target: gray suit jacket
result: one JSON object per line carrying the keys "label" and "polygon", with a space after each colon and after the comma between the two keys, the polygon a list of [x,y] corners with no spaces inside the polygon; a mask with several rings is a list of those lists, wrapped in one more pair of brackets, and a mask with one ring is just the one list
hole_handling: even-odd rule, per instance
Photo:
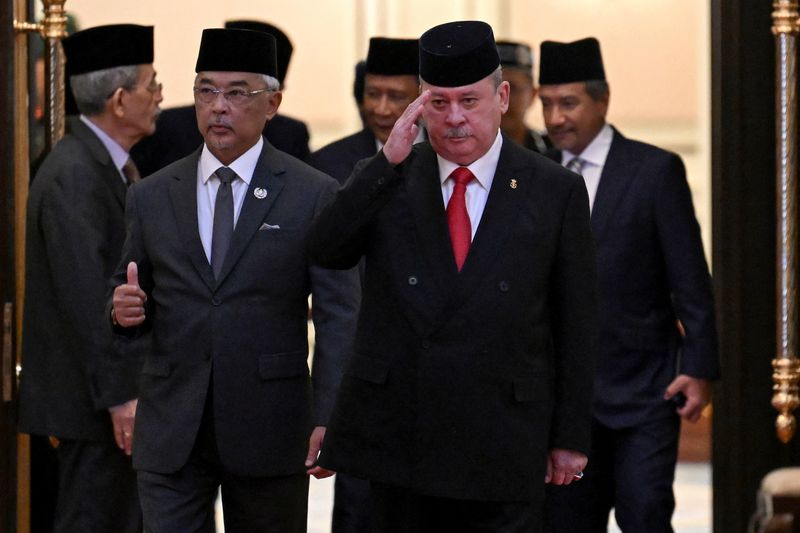
{"label": "gray suit jacket", "polygon": [[[213,392],[213,418],[221,463],[231,473],[250,476],[284,475],[302,472],[312,426],[326,425],[340,378],[343,359],[350,348],[360,296],[356,271],[330,271],[310,265],[306,253],[306,234],[314,216],[336,192],[335,181],[265,142],[240,214],[220,278],[215,281],[198,233],[196,190],[199,150],[130,188],[126,210],[128,232],[122,259],[113,280],[114,286],[125,282],[127,262],[137,262],[141,287],[148,295],[147,321],[139,328],[153,333],[153,350],[144,362],[134,441],[134,467],[166,474],[185,465],[197,435],[209,391]],[[307,317],[309,293],[313,295],[316,342],[312,381],[308,367]],[[266,198],[254,196],[256,187],[267,190]]]}
{"label": "gray suit jacket", "polygon": [[78,119],[71,124],[72,133],[62,139],[44,161],[30,189],[27,217],[25,310],[19,427],[21,431],[64,438],[97,440],[113,438],[108,408],[136,397],[137,374],[141,365],[141,346],[126,344],[126,353],[120,352],[109,329],[105,306],[107,282],[119,260],[125,233],[124,220],[125,185],[107,150],[93,132]]}

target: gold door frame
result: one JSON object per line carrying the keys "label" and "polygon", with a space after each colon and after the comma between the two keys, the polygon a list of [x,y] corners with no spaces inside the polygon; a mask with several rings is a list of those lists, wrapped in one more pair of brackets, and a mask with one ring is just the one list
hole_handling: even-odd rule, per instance
{"label": "gold door frame", "polygon": [[777,248],[776,252],[777,322],[777,354],[773,362],[773,392],[772,405],[780,412],[775,422],[777,435],[782,442],[787,443],[792,439],[796,431],[797,423],[793,412],[800,404],[798,393],[798,381],[800,377],[800,361],[798,357],[798,260],[797,158],[798,148],[797,112],[797,41],[800,30],[800,17],[797,0],[774,0],[773,5],[773,31],[776,47],[776,233]]}
{"label": "gold door frame", "polygon": [[[16,326],[14,367],[13,372],[18,380],[22,368],[21,343],[24,290],[25,254],[25,228],[26,206],[30,179],[29,108],[30,89],[28,85],[28,72],[29,56],[27,33],[38,32],[45,39],[45,150],[49,151],[64,134],[64,59],[61,41],[66,35],[66,17],[64,9],[65,0],[44,0],[44,18],[41,24],[26,22],[27,0],[14,0],[14,28],[16,32],[14,60],[14,173],[14,207],[15,211],[14,248],[16,278],[15,311],[8,305],[4,311],[6,323],[5,334],[10,339],[11,322]],[[26,533],[30,532],[30,441],[27,435],[17,434],[17,533]],[[4,395],[17,390],[15,383],[13,387],[4,387]],[[4,342],[4,346],[10,346],[11,342]]]}

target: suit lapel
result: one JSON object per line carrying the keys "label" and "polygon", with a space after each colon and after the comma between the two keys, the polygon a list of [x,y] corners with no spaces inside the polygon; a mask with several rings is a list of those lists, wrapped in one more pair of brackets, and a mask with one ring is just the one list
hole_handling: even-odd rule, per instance
{"label": "suit lapel", "polygon": [[[227,253],[217,284],[218,287],[230,273],[234,266],[261,225],[266,215],[274,204],[284,185],[284,179],[285,169],[279,161],[277,150],[265,140],[262,151],[243,202],[242,208],[235,228],[232,241]],[[256,189],[264,189],[267,193],[266,197],[260,198],[255,194]]]}
{"label": "suit lapel", "polygon": [[120,205],[124,208],[127,189],[118,170],[114,164],[108,151],[94,132],[79,119],[71,119],[70,126],[71,133],[81,140],[85,144],[93,158],[105,169],[104,177],[114,196]]}
{"label": "suit lapel", "polygon": [[608,222],[612,217],[627,190],[634,175],[630,168],[637,163],[628,160],[623,146],[627,140],[618,132],[614,129],[614,135],[610,149],[604,165],[592,210],[591,221],[592,229],[595,239],[599,238]]}
{"label": "suit lapel", "polygon": [[174,180],[170,185],[169,192],[174,211],[178,233],[183,246],[197,272],[209,289],[213,291],[216,285],[212,269],[206,256],[199,234],[197,206],[197,166],[202,146],[190,156],[184,159],[175,171]]}

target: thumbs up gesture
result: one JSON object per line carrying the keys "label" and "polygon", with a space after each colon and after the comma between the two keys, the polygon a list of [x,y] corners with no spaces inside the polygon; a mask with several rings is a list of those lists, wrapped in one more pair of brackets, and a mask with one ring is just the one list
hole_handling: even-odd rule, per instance
{"label": "thumbs up gesture", "polygon": [[130,262],[127,267],[127,283],[117,286],[114,291],[112,301],[112,321],[117,325],[124,327],[132,327],[141,324],[145,319],[145,310],[144,305],[147,299],[146,295],[139,285],[138,276],[138,269],[135,262]]}

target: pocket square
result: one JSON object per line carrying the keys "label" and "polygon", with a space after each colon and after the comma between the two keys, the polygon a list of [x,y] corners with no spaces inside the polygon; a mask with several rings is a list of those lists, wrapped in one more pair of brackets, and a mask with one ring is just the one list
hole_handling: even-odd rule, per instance
{"label": "pocket square", "polygon": [[266,230],[276,230],[280,229],[280,225],[272,225],[265,222],[259,227],[259,231]]}

